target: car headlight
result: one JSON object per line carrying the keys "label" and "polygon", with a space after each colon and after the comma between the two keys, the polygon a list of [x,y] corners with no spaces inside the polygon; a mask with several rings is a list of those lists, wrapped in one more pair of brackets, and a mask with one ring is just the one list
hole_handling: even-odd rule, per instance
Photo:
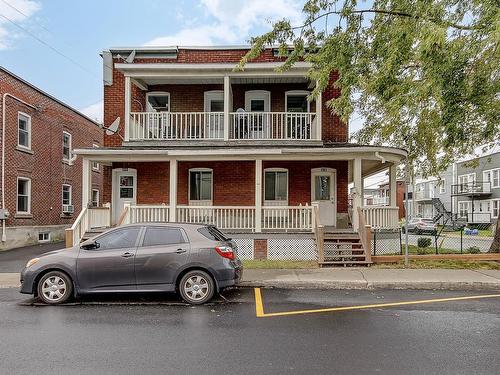
{"label": "car headlight", "polygon": [[28,268],[33,265],[37,263],[40,259],[41,258],[34,258],[30,260],[29,260],[26,265],[26,268]]}

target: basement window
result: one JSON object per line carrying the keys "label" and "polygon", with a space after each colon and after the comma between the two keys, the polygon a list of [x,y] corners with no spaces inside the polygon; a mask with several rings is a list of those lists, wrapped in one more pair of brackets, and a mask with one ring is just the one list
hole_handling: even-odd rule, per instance
{"label": "basement window", "polygon": [[38,237],[38,242],[49,242],[50,240],[50,232],[39,232]]}

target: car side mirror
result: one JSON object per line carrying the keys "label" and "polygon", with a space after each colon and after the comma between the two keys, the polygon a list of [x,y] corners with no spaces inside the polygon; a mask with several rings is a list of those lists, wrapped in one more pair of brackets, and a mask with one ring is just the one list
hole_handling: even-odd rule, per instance
{"label": "car side mirror", "polygon": [[98,249],[100,246],[100,244],[96,241],[92,239],[90,239],[81,243],[80,247],[85,250],[91,250]]}

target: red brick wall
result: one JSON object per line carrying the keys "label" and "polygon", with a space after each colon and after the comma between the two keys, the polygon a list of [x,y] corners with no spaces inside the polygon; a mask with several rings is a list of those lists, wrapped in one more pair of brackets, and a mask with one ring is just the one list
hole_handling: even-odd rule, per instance
{"label": "red brick wall", "polygon": [[[172,111],[203,111],[203,92],[209,90],[223,90],[223,85],[158,85],[149,87],[150,91],[171,91]],[[190,50],[180,49],[176,59],[136,59],[134,63],[237,63],[247,50]],[[338,77],[338,73],[332,73],[330,86],[323,92],[322,103],[322,128],[323,140],[330,142],[348,142],[348,126],[337,116],[332,115],[330,110],[326,106],[327,101],[340,95],[340,89],[333,87],[333,83]],[[104,123],[107,127],[119,116],[121,120],[120,134],[124,136],[124,77],[122,73],[113,70],[113,86],[104,86]],[[244,108],[244,91],[248,89],[262,89],[271,91],[271,111],[284,111],[284,91],[307,88],[302,84],[272,84],[253,85],[233,84],[233,90],[234,97],[233,104],[234,111],[240,107]],[[138,111],[145,110],[140,106],[145,104],[145,93],[133,85],[132,97],[137,100],[132,100],[132,111]],[[273,56],[270,48],[252,62],[269,62],[283,60]],[[123,140],[116,134],[109,136],[105,135],[105,145],[111,147],[121,146]],[[311,111],[315,111],[315,104],[311,102]],[[120,60],[115,58],[115,62],[123,62]]]}
{"label": "red brick wall", "polygon": [[[7,222],[7,226],[31,226],[71,224],[81,210],[81,188],[82,158],[78,157],[73,166],[62,162],[62,135],[64,130],[72,134],[72,148],[92,147],[93,144],[103,145],[103,132],[96,124],[5,72],[0,70],[0,94],[9,93],[41,109],[37,111],[8,96],[6,100],[6,136],[5,140],[6,178],[5,182],[6,196],[6,207],[11,215]],[[23,217],[16,215],[17,197],[17,177],[26,177],[31,179],[31,216]],[[31,154],[16,149],[18,141],[18,110],[31,116]],[[71,215],[62,215],[62,183],[70,184],[72,188],[72,201],[75,213]],[[102,199],[102,165],[100,171],[92,173],[93,188],[98,188]],[[2,122],[0,112],[0,127]]]}
{"label": "red brick wall", "polygon": [[[178,165],[178,191],[177,200],[179,205],[188,205],[188,171],[192,168],[213,168],[213,204],[218,206],[227,205],[244,205],[253,206],[255,202],[255,161],[225,161],[217,162],[213,161],[185,162],[180,161]],[[347,161],[291,161],[287,162],[277,161],[263,161],[263,168],[287,168],[289,172],[289,205],[310,204],[311,200],[311,169],[323,167],[335,168],[337,172],[337,210],[341,213],[347,212],[347,188],[348,182]],[[137,168],[137,204],[152,204],[169,203],[169,166],[168,162],[147,162],[143,163],[114,163],[112,168]],[[103,202],[111,202],[111,174],[110,169],[105,172],[106,180],[104,184],[105,189]]]}
{"label": "red brick wall", "polygon": [[322,94],[322,138],[325,142],[340,143],[344,143],[348,141],[348,126],[346,123],[342,122],[339,116],[332,114],[331,110],[327,106],[327,102],[332,99],[338,98],[340,95],[340,88],[334,87],[334,83],[338,78],[338,72],[332,72],[330,76],[330,82],[328,87]]}
{"label": "red brick wall", "polygon": [[348,191],[348,161],[263,161],[263,169],[270,168],[284,168],[288,169],[289,179],[289,205],[297,205],[311,202],[311,169],[325,167],[337,169],[337,212],[342,213],[346,213],[348,208],[348,203],[347,199]]}
{"label": "red brick wall", "polygon": [[137,204],[154,204],[169,203],[169,162],[125,162],[121,163],[113,163],[113,167],[106,167],[105,176],[103,202],[112,202],[112,168],[132,168],[137,170]]}
{"label": "red brick wall", "polygon": [[222,161],[220,162],[178,162],[178,191],[177,200],[179,205],[188,204],[188,171],[192,168],[213,168],[213,205],[246,205],[253,206],[255,201],[255,162],[251,161]]}

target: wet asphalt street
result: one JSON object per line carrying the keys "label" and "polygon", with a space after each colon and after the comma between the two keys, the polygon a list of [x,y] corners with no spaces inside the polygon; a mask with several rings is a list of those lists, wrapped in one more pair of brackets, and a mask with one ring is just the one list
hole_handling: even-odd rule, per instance
{"label": "wet asphalt street", "polygon": [[[0,289],[0,374],[455,374],[500,374],[500,297],[358,310],[256,318],[254,289],[235,289],[227,291],[214,304],[194,307],[183,305],[174,296],[154,295],[143,297],[128,295],[113,298],[102,296],[63,306],[41,306],[28,296],[19,294],[16,289]],[[371,304],[477,295],[486,293],[433,291],[339,291],[262,289],[263,308],[266,313]]]}

